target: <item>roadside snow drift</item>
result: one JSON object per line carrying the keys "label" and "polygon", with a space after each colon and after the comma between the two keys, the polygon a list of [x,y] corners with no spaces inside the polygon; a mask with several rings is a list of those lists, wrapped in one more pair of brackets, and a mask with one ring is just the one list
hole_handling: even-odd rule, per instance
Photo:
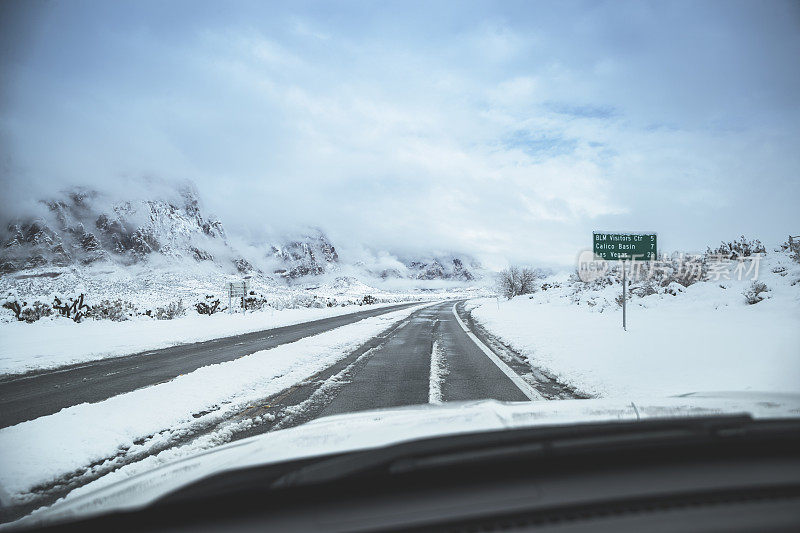
{"label": "roadside snow drift", "polygon": [[17,374],[36,369],[54,368],[70,364],[126,355],[135,353],[280,327],[397,304],[387,303],[365,307],[359,306],[271,310],[241,313],[218,313],[211,316],[193,314],[170,320],[137,319],[120,322],[104,321],[86,321],[78,325],[67,319],[41,320],[32,324],[17,322],[0,324],[0,374]]}
{"label": "roadside snow drift", "polygon": [[526,356],[530,363],[583,392],[600,397],[660,396],[698,391],[739,391],[800,392],[800,267],[782,255],[774,254],[763,260],[760,278],[771,289],[766,300],[748,306],[742,293],[751,281],[728,280],[699,282],[686,288],[678,287],[678,295],[660,294],[634,298],[628,302],[628,331],[623,331],[621,309],[613,300],[621,291],[620,284],[576,295],[574,286],[562,279],[558,286],[507,301],[484,300],[472,311],[474,318],[500,339]]}
{"label": "roadside snow drift", "polygon": [[113,461],[115,457],[157,445],[162,440],[175,438],[199,425],[214,423],[246,408],[249,402],[264,399],[305,379],[335,363],[363,343],[425,305],[421,305],[356,322],[327,332],[232,361],[205,367],[165,383],[123,394],[98,403],[77,405],[53,414],[0,430],[0,487],[14,503],[25,501],[31,489],[80,472],[91,464]]}

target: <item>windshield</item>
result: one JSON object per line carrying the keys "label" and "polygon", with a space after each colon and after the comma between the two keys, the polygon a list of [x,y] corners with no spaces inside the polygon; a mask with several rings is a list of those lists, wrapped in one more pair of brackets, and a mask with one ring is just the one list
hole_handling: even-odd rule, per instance
{"label": "windshield", "polygon": [[800,99],[798,3],[556,2],[87,2],[6,0],[0,7],[0,173],[0,520],[6,523],[168,464],[257,436],[274,439],[257,458],[265,462],[451,433],[519,427],[727,413],[776,418],[800,414]]}

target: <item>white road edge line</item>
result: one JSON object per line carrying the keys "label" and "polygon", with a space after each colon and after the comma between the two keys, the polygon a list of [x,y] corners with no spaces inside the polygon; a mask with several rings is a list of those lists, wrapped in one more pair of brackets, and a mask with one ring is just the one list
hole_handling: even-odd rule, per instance
{"label": "white road edge line", "polygon": [[545,400],[545,398],[526,382],[504,362],[488,347],[483,343],[471,332],[458,315],[456,309],[456,303],[452,308],[452,312],[460,326],[481,351],[508,377],[519,389],[524,394],[531,400]]}

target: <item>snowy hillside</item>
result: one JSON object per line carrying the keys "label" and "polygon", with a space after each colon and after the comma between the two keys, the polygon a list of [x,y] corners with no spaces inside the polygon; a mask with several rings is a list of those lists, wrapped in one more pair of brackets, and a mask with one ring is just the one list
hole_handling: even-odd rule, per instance
{"label": "snowy hillside", "polygon": [[[191,263],[207,263],[210,268],[226,274],[259,274],[277,279],[293,280],[326,274],[340,275],[342,270],[377,279],[408,278],[406,279],[472,281],[483,277],[483,268],[473,259],[463,255],[395,258],[390,252],[373,252],[370,262],[342,257],[321,228],[311,227],[305,231],[263,242],[250,243],[246,259],[228,240],[222,221],[204,211],[198,191],[190,184],[161,190],[150,198],[122,199],[93,190],[75,188],[39,200],[38,209],[28,215],[2,221],[4,230],[0,235],[0,274],[20,273],[38,275],[65,267],[81,268],[95,264],[126,266],[148,262],[153,268]],[[386,257],[392,259],[386,267]]]}
{"label": "snowy hillside", "polygon": [[86,265],[101,261],[126,265],[140,261],[155,253],[176,259],[187,257],[200,261],[213,260],[216,252],[232,255],[232,251],[228,249],[221,221],[203,216],[197,194],[191,187],[175,191],[175,198],[168,200],[158,199],[127,201],[114,201],[95,191],[79,189],[67,192],[55,199],[42,200],[43,209],[33,218],[9,221],[0,257],[0,271],[7,273],[44,266]]}
{"label": "snowy hillside", "polygon": [[[250,277],[253,308],[326,307],[361,303],[364,298],[380,302],[428,298],[443,292],[474,295],[477,286],[487,295],[492,280],[477,262],[465,255],[406,257],[399,259],[389,252],[368,252],[369,261],[342,256],[321,228],[315,227],[287,236],[246,245],[243,254],[227,235],[222,222],[204,210],[198,191],[191,185],[158,189],[149,198],[121,199],[98,191],[75,188],[38,201],[38,211],[4,222],[0,260],[0,296],[27,307],[39,305],[25,317],[37,320],[58,297],[62,302],[83,294],[88,308],[101,307],[85,314],[90,318],[114,314],[119,318],[152,315],[161,307],[180,303],[188,309],[208,300],[227,304],[226,284]],[[0,321],[16,319],[8,306],[0,311]]]}
{"label": "snowy hillside", "polygon": [[543,280],[535,294],[519,296],[511,300],[483,300],[471,313],[492,333],[526,357],[531,365],[543,369],[552,376],[590,395],[603,397],[667,395],[709,390],[768,391],[800,392],[800,266],[786,250],[768,252],[760,261],[758,279],[768,289],[756,298],[752,297],[753,281],[725,274],[735,272],[738,261],[727,262],[728,269],[686,286],[673,281],[666,284],[635,282],[627,312],[628,330],[623,332],[619,281],[585,283],[567,274]]}

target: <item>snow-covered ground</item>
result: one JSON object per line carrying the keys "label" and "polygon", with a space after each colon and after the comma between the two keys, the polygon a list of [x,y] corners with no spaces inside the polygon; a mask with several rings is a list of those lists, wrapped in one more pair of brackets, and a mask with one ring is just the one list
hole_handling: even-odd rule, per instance
{"label": "snow-covered ground", "polygon": [[531,363],[581,391],[600,397],[640,396],[653,397],[697,391],[800,391],[800,267],[783,253],[773,252],[762,260],[759,277],[770,289],[767,299],[748,306],[742,293],[751,281],[724,280],[700,282],[683,289],[675,295],[661,293],[631,299],[628,304],[628,331],[622,331],[622,311],[614,300],[621,291],[621,284],[581,292],[563,276],[547,281],[561,286],[510,300],[486,299],[473,303],[473,316],[491,332],[527,357]]}
{"label": "snow-covered ground", "polygon": [[17,503],[24,502],[31,488],[79,472],[89,464],[96,463],[88,472],[112,469],[126,458],[140,454],[183,436],[194,429],[215,423],[243,410],[252,402],[261,400],[307,378],[337,362],[364,342],[428,304],[421,305],[364,320],[236,360],[205,367],[167,382],[116,396],[102,402],[72,406],[57,413],[0,430],[0,484],[7,500]]}
{"label": "snow-covered ground", "polygon": [[156,320],[148,318],[138,318],[121,322],[87,320],[80,324],[64,319],[40,320],[32,324],[13,322],[0,325],[0,374],[18,374],[34,369],[53,368],[69,364],[95,360],[240,334],[294,324],[371,309],[396,305],[392,303],[370,305],[323,308],[273,309],[243,313],[219,313],[209,316],[191,312],[185,316],[171,320]]}
{"label": "snow-covered ground", "polygon": [[[226,287],[229,282],[241,282],[243,277],[223,273],[213,265],[182,261],[159,261],[155,258],[150,261],[126,266],[102,263],[78,267],[58,267],[48,266],[29,269],[21,273],[0,275],[0,298],[10,290],[29,301],[40,300],[45,303],[51,303],[53,294],[86,294],[86,304],[93,305],[105,299],[130,301],[139,310],[152,309],[181,299],[190,308],[210,295],[227,305]],[[265,298],[270,306],[277,309],[300,307],[334,305],[353,305],[369,294],[379,302],[396,302],[438,298],[447,293],[467,297],[490,294],[491,279],[466,282],[447,280],[386,280],[327,274],[286,281],[272,276],[257,274],[250,278],[251,290]],[[14,320],[9,310],[0,309],[0,322]]]}
{"label": "snow-covered ground", "polygon": [[52,315],[30,324],[16,321],[10,309],[0,309],[0,374],[12,374],[117,356],[277,327],[364,310],[370,307],[357,305],[369,294],[377,303],[372,306],[384,306],[396,303],[455,298],[466,298],[489,294],[485,286],[448,282],[418,282],[417,286],[369,285],[354,278],[327,276],[310,277],[307,281],[290,284],[263,275],[251,278],[251,289],[268,303],[259,311],[217,313],[211,316],[198,315],[193,303],[202,302],[209,294],[227,306],[226,284],[231,281],[241,281],[241,277],[220,274],[218,270],[200,265],[182,263],[178,266],[131,265],[125,268],[107,264],[82,268],[68,267],[60,268],[46,267],[23,274],[0,276],[0,297],[11,290],[30,303],[37,300],[51,304],[54,294],[86,294],[88,306],[105,299],[130,301],[139,312],[182,300],[187,309],[184,316],[171,320],[156,320],[147,316],[136,316],[121,322],[86,319],[79,324],[65,318]]}

